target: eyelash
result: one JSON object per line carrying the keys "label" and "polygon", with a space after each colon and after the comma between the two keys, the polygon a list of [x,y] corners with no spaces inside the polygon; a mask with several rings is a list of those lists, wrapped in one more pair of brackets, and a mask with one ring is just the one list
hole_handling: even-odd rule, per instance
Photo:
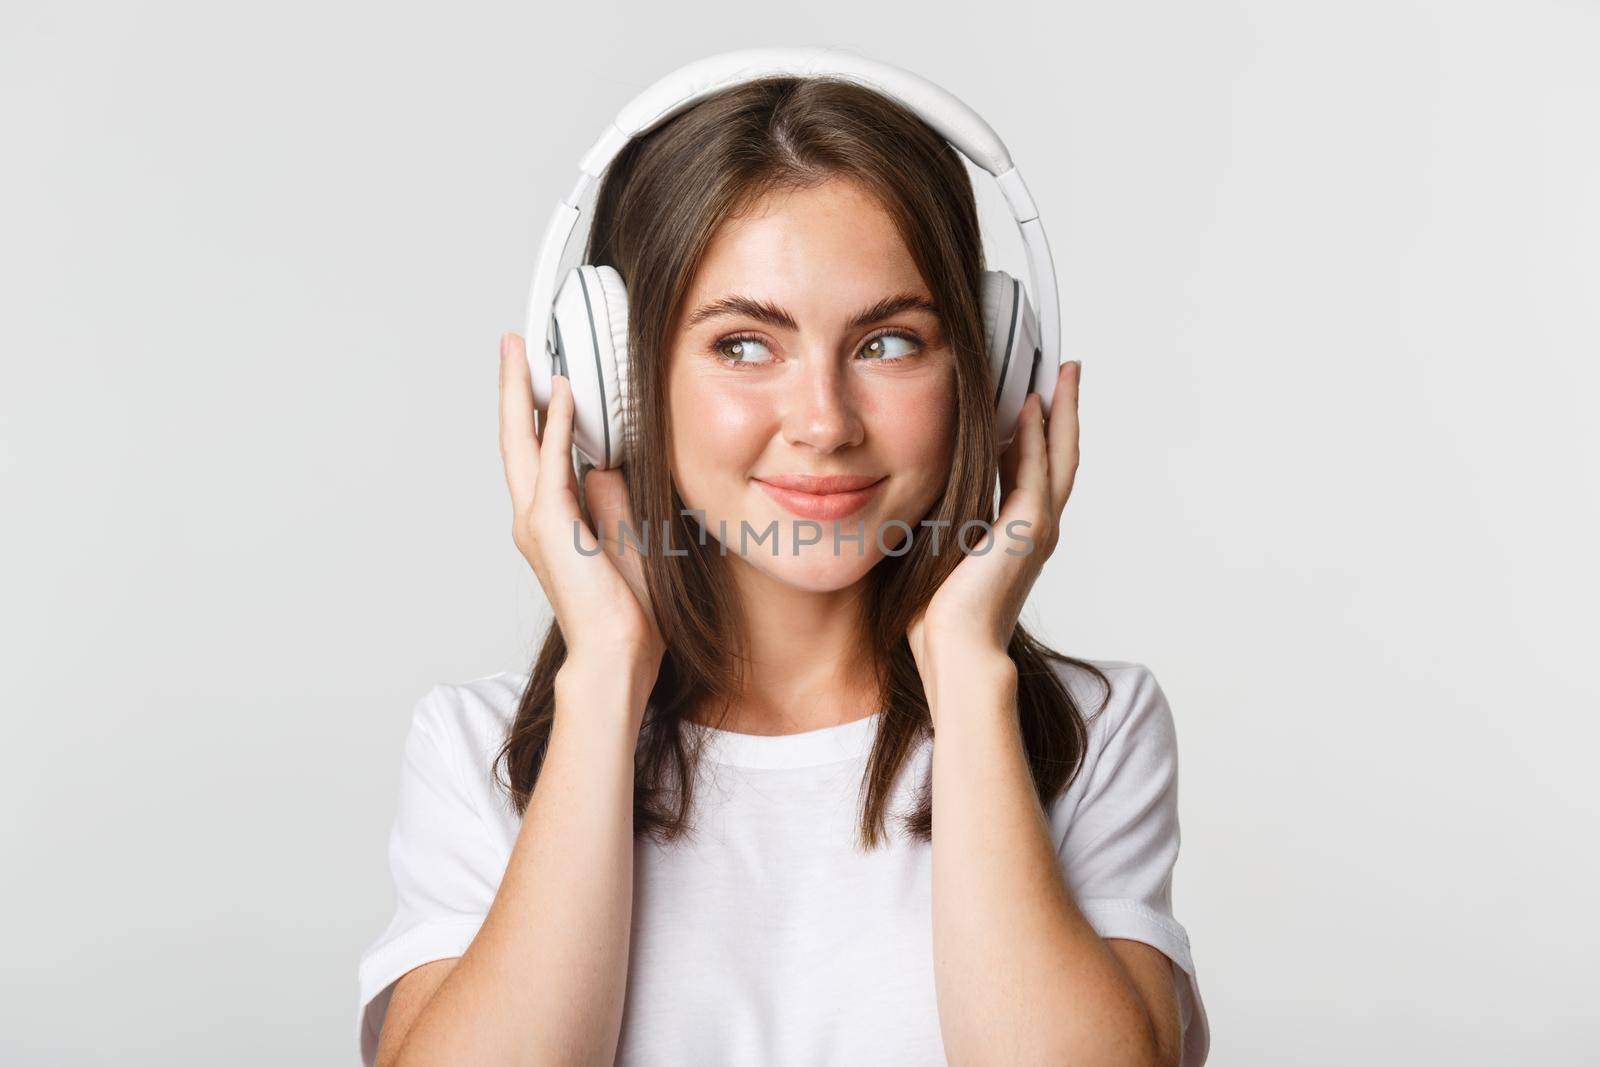
{"label": "eyelash", "polygon": [[[721,351],[724,346],[750,341],[765,345],[764,338],[751,334],[735,334],[720,338],[710,345],[710,355],[723,365],[740,370],[752,369],[765,364],[753,363],[728,356]],[[871,359],[866,361],[891,364],[911,361],[921,355],[925,346],[919,337],[905,330],[891,328],[882,330],[863,339],[860,348],[880,338],[893,337],[905,340],[916,346],[911,353],[900,357]]]}

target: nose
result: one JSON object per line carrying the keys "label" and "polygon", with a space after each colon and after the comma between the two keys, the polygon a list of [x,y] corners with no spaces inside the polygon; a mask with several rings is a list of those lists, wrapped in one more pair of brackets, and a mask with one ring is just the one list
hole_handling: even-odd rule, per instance
{"label": "nose", "polygon": [[825,454],[861,443],[865,428],[853,393],[854,379],[834,353],[819,347],[805,353],[786,394],[782,427],[785,440],[792,445],[810,448]]}

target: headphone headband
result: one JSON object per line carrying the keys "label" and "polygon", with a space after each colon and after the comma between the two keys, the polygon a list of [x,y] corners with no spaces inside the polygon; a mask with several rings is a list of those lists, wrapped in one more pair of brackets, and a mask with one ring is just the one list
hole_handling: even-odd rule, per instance
{"label": "headphone headband", "polygon": [[[738,50],[700,59],[663,76],[626,105],[580,161],[578,178],[570,194],[558,202],[546,227],[530,291],[526,338],[530,344],[538,337],[550,348],[550,315],[559,266],[576,228],[582,196],[629,141],[709,96],[733,85],[773,75],[844,78],[867,86],[905,105],[976,165],[994,176],[1018,225],[1027,253],[1032,295],[1038,311],[1041,358],[1049,368],[1059,363],[1059,294],[1048,241],[1029,192],[1000,137],[976,112],[942,87],[905,69],[832,48],[770,48]],[[533,393],[541,411],[550,399],[550,360],[529,360],[533,365]],[[1045,415],[1049,414],[1051,397],[1043,396]]]}

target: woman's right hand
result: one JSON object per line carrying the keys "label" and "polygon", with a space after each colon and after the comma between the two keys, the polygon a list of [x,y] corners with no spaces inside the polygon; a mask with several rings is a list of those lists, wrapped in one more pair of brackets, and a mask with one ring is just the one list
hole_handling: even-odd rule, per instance
{"label": "woman's right hand", "polygon": [[571,451],[574,406],[569,381],[562,375],[552,376],[552,399],[536,435],[534,403],[524,338],[509,332],[500,339],[500,446],[513,508],[513,540],[532,567],[554,611],[568,650],[568,661],[591,665],[612,675],[630,670],[636,680],[653,684],[665,647],[651,611],[637,544],[621,556],[620,524],[627,523],[631,532],[643,540],[632,519],[625,478],[620,469],[588,471],[584,486],[589,510],[605,536],[603,544],[585,522],[579,504]]}

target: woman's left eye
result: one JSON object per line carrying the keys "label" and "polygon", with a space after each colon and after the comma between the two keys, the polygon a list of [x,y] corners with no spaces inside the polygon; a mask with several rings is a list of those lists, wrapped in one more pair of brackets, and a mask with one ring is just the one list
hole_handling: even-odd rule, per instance
{"label": "woman's left eye", "polygon": [[[891,362],[910,357],[920,350],[921,344],[909,334],[897,333],[884,333],[868,339],[860,350],[872,361]],[[898,350],[893,342],[899,342],[903,347]]]}

